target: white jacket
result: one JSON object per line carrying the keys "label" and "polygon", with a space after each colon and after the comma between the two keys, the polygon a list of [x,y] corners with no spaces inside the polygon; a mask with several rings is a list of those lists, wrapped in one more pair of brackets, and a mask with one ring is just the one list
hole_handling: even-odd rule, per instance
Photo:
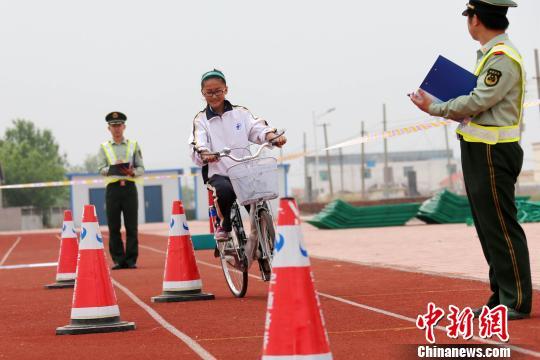
{"label": "white jacket", "polygon": [[[193,162],[199,166],[205,165],[200,156],[201,151],[207,150],[211,152],[218,152],[227,147],[233,150],[232,155],[239,157],[249,154],[243,151],[234,149],[245,149],[252,143],[263,144],[266,140],[266,134],[277,131],[273,128],[269,127],[264,119],[254,117],[249,110],[241,106],[233,105],[225,99],[225,112],[220,116],[212,111],[212,109],[208,106],[202,111],[197,114],[193,121],[193,128],[189,141]],[[220,161],[208,164],[208,176],[209,178],[216,174],[224,176],[227,176],[227,170],[230,166],[238,164],[229,158],[222,158]]]}

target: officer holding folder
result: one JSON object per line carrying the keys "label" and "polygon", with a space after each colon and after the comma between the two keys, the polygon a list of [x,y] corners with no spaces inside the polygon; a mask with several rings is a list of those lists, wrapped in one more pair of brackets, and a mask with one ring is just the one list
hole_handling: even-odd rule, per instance
{"label": "officer holding folder", "polygon": [[[526,76],[521,56],[506,34],[509,22],[506,16],[509,7],[517,7],[516,3],[510,0],[470,0],[463,15],[467,17],[470,36],[481,44],[475,74],[478,78],[475,88],[470,93],[442,103],[436,103],[420,89],[410,100],[422,110],[434,116],[439,116],[460,122],[457,132],[461,145],[461,158],[465,185],[475,225],[489,269],[489,276],[492,293],[486,304],[490,309],[501,304],[508,306],[508,320],[515,320],[530,317],[532,302],[532,290],[529,254],[525,233],[517,220],[517,210],[515,204],[515,184],[523,164],[523,152],[519,144]],[[474,309],[475,315],[479,315],[482,309]]]}
{"label": "officer holding folder", "polygon": [[[144,174],[144,168],[140,146],[136,141],[124,139],[125,123],[128,117],[120,112],[111,112],[106,117],[106,121],[113,139],[101,144],[99,155],[99,173],[106,177],[106,209],[109,232],[109,250],[114,263],[112,270],[126,268],[135,269],[138,255],[138,195],[136,185],[137,178]],[[126,242],[125,251],[121,237],[121,216],[122,212],[124,217],[124,223],[126,230]]]}

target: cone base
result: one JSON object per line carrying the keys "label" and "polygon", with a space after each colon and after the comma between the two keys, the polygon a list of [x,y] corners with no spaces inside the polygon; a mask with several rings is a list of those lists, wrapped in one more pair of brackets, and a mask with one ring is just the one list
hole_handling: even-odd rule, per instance
{"label": "cone base", "polygon": [[44,285],[44,288],[49,289],[71,288],[74,288],[75,282],[75,280],[67,280],[65,281],[57,281],[57,282],[52,284]]}
{"label": "cone base", "polygon": [[164,294],[150,298],[153,303],[178,302],[196,301],[203,300],[214,300],[215,296],[212,294],[208,294],[200,292],[195,293],[183,292],[168,292],[170,291],[162,293]]}
{"label": "cone base", "polygon": [[106,324],[80,325],[72,325],[72,324],[57,328],[56,331],[56,335],[74,335],[83,334],[98,333],[119,332],[133,330],[135,330],[136,327],[134,322],[118,321],[120,322]]}

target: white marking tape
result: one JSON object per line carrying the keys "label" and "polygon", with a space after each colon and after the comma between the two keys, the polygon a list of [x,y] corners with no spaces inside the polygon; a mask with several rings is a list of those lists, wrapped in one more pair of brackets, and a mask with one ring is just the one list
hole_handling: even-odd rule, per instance
{"label": "white marking tape", "polygon": [[[64,186],[79,185],[86,185],[101,184],[105,183],[105,178],[100,179],[84,180],[64,180],[60,181],[40,182],[34,183],[20,184],[0,185],[0,189],[12,189],[31,188],[54,187]],[[145,180],[149,180],[170,179],[179,178],[185,176],[195,176],[191,174],[185,174],[181,175],[179,174],[177,175],[157,175],[145,176],[140,179]]]}
{"label": "white marking tape", "polygon": [[[416,319],[381,309],[358,303],[339,297],[316,291],[320,296],[366,310],[374,312],[416,324]],[[540,352],[538,352],[521,347],[478,337],[473,335],[474,340],[487,344],[509,348],[517,352],[536,357],[540,357]],[[198,263],[214,268],[221,269],[221,266],[202,261],[197,260]],[[164,254],[166,252],[147,246],[140,246],[158,253]],[[442,326],[436,326],[435,329],[446,332],[446,328]],[[250,273],[248,276],[262,281],[260,277]]]}
{"label": "white marking tape", "polygon": [[176,328],[171,324],[165,320],[162,316],[149,306],[141,300],[127,288],[114,279],[112,279],[113,284],[126,294],[126,295],[144,310],[157,322],[164,328],[182,341],[198,355],[205,360],[215,360],[217,359],[202,347],[194,340]]}
{"label": "white marking tape", "polygon": [[22,264],[12,265],[0,266],[0,270],[18,269],[27,268],[32,268],[51,267],[55,267],[59,264],[56,262],[49,262],[47,263],[38,263]]}
{"label": "white marking tape", "polygon": [[15,241],[12,245],[8,250],[0,262],[0,266],[2,266],[5,262],[10,254],[20,241],[21,239],[20,235],[19,237],[17,237]]}
{"label": "white marking tape", "polygon": [[[452,120],[443,119],[439,119],[434,121],[417,123],[404,127],[386,131],[368,134],[364,136],[357,137],[331,146],[322,150],[331,150],[369,142],[376,140],[415,133],[419,131],[423,131],[442,126],[446,126],[456,122]],[[540,105],[540,99],[536,100],[532,100],[524,103],[523,107],[527,108]]]}

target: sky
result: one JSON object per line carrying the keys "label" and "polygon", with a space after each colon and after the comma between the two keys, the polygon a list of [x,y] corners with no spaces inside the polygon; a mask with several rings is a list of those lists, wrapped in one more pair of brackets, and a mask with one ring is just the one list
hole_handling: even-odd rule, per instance
{"label": "sky", "polygon": [[[416,89],[439,54],[469,69],[474,67],[478,45],[468,34],[465,17],[461,16],[466,0],[356,1],[283,1],[228,0],[180,1],[99,0],[87,1],[48,0],[2,0],[0,7],[0,135],[17,118],[31,119],[38,127],[50,129],[72,165],[82,164],[86,155],[97,153],[100,143],[110,138],[104,118],[109,111],[122,111],[128,116],[126,136],[140,142],[147,169],[184,168],[192,166],[187,141],[194,117],[205,105],[200,92],[200,75],[211,68],[221,69],[227,78],[231,103],[245,106],[277,128],[286,128],[289,141],[284,153],[301,151],[303,131],[307,133],[308,147],[314,147],[313,113],[318,115],[335,106],[335,111],[318,119],[330,124],[328,128],[329,143],[333,144],[359,135],[362,120],[368,132],[382,131],[382,103],[386,104],[389,129],[430,120],[411,104],[406,94]],[[540,0],[520,0],[518,8],[509,10],[510,37],[523,55],[528,74],[527,99],[537,99],[533,50],[540,47]],[[441,149],[445,146],[443,129],[435,129],[423,133],[389,139],[389,151],[415,151]],[[540,142],[540,113],[536,107],[525,112],[526,130],[524,134],[525,168],[533,168],[531,143]],[[303,166],[296,160],[291,169],[292,186],[302,184]],[[382,152],[382,141],[366,144],[367,152]],[[323,135],[320,127],[315,131],[321,148]],[[458,143],[452,135],[451,146],[458,153]],[[344,149],[345,153],[360,151],[355,147]]]}

